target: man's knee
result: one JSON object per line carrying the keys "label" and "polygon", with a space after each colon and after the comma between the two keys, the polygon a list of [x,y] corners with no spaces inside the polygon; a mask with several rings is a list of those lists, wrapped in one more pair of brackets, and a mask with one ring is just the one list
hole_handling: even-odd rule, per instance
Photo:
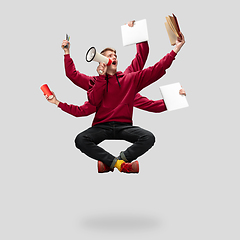
{"label": "man's knee", "polygon": [[86,143],[86,138],[84,134],[82,133],[81,133],[77,135],[75,139],[75,143],[76,149],[77,147],[80,151],[84,152],[85,147]]}
{"label": "man's knee", "polygon": [[149,147],[150,148],[154,145],[155,141],[155,135],[154,137],[153,133],[149,132],[147,132],[146,137],[147,140],[147,144]]}

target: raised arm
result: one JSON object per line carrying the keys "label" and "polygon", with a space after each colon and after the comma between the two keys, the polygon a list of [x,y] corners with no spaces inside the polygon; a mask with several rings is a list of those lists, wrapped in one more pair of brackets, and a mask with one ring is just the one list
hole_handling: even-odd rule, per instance
{"label": "raised arm", "polygon": [[76,70],[74,63],[72,59],[69,54],[65,55],[64,56],[65,72],[67,77],[76,85],[81,88],[87,91],[89,86],[89,84],[90,76],[83,74]]}
{"label": "raised arm", "polygon": [[[148,56],[149,50],[148,42],[142,42],[137,44],[136,43],[137,53],[135,57],[132,61],[131,63],[124,72],[124,74],[127,74],[131,72],[135,72],[143,69],[144,66],[146,62]],[[134,27],[135,21],[135,20],[128,22],[128,27]]]}
{"label": "raised arm", "polygon": [[[66,40],[63,40],[62,47],[64,51],[64,63],[66,76],[76,85],[81,88],[87,91],[88,90],[90,77],[76,70],[75,65],[71,57],[70,56],[70,42]],[[66,48],[66,46],[68,43],[68,48]]]}
{"label": "raised arm", "polygon": [[131,72],[135,72],[143,69],[143,68],[145,64],[149,53],[149,48],[147,40],[146,42],[144,42],[136,44],[137,54],[136,54],[134,59],[132,60],[131,65],[127,67],[127,68],[124,72],[124,74],[127,74]]}
{"label": "raised arm", "polygon": [[185,43],[185,39],[183,34],[181,32],[181,38],[178,38],[176,41],[176,45],[174,49],[164,57],[157,63],[153,66],[143,70],[136,73],[135,77],[135,81],[137,81],[137,92],[138,92],[147,86],[154,82],[160,78],[166,73],[166,69],[168,69],[171,65],[177,54]]}
{"label": "raised arm", "polygon": [[135,83],[136,88],[136,92],[138,92],[142,90],[144,88],[156,81],[160,78],[166,73],[166,69],[168,69],[171,65],[174,59],[175,59],[176,53],[173,51],[172,51],[166,55],[158,62],[153,66],[147,68],[141,71],[137,71],[139,72],[129,74],[133,79]]}

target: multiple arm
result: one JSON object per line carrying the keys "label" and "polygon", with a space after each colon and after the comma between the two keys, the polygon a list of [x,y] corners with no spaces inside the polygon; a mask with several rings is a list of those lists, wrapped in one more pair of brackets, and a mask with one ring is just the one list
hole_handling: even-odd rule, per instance
{"label": "multiple arm", "polygon": [[[166,69],[170,67],[172,63],[172,62],[175,58],[176,54],[174,51],[172,51],[169,53],[157,63],[153,66],[145,69],[141,71],[136,72],[125,75],[128,82],[129,83],[135,88],[136,93],[140,91],[147,86],[154,82],[160,78],[166,73]],[[102,101],[104,97],[104,92],[106,88],[107,81],[105,80],[105,76],[99,76],[99,77],[91,79],[89,85],[89,89],[87,93],[89,102],[96,107],[99,106]],[[129,82],[134,82],[134,84],[133,84]]]}
{"label": "multiple arm", "polygon": [[[48,101],[52,103],[57,105],[63,111],[67,113],[76,117],[81,117],[91,115],[91,114],[96,112],[96,107],[92,105],[87,101],[81,106],[72,105],[66,104],[68,103],[63,103],[57,100],[55,95],[52,91],[54,98],[49,100],[47,96],[45,96]],[[134,100],[134,106],[137,108],[147,111],[157,113],[159,113],[167,110],[163,99],[154,101],[142,96],[138,93],[137,93]],[[179,92],[180,95],[186,95],[185,89],[181,89]]]}
{"label": "multiple arm", "polygon": [[[69,49],[64,47],[68,44],[70,48],[70,43],[64,39],[62,46],[65,52],[64,59],[65,68],[66,76],[76,85],[84,89],[84,90],[88,90],[89,86],[89,82],[91,77],[85,75],[76,70],[74,63],[70,56]],[[88,102],[85,102],[82,106],[70,105],[66,103],[59,102],[54,94],[54,99],[50,100],[46,97],[48,101],[55,104],[64,111],[76,117],[87,116],[95,112],[97,108]],[[165,104],[163,100],[158,100],[154,101],[142,96],[138,93],[137,93],[134,100],[134,106],[140,109],[145,110],[150,112],[154,112],[158,113],[166,110]],[[149,51],[149,47],[147,42],[143,42],[136,45],[137,49],[137,53],[135,57],[130,66],[126,69],[124,73],[135,72],[141,70],[144,66],[145,62],[146,62]],[[173,51],[177,54],[185,42],[183,34],[182,36],[182,40],[178,39],[175,47]],[[179,93],[182,95],[186,95],[186,94],[183,88]],[[144,78],[144,75],[149,75],[147,73],[143,73],[142,77]],[[141,89],[141,84],[139,86]]]}
{"label": "multiple arm", "polygon": [[[76,70],[74,63],[71,57],[70,56],[70,42],[66,40],[63,40],[62,45],[65,54],[64,57],[65,72],[67,77],[76,85],[87,91],[89,87],[89,81],[91,77],[81,73],[80,72]],[[142,42],[144,43],[139,43],[136,45],[137,49],[137,53],[134,59],[131,64],[125,71],[125,73],[135,72],[143,69],[144,66],[148,56],[149,50],[148,42]],[[127,23],[129,27],[133,27],[135,21],[131,21]]]}
{"label": "multiple arm", "polygon": [[[88,102],[85,102],[82,106],[70,105],[66,103],[59,102],[54,95],[54,98],[51,102],[55,104],[64,111],[76,117],[88,116],[95,112],[96,112],[96,107],[92,105]],[[165,104],[163,100],[158,100],[154,101],[142,96],[138,93],[137,93],[134,100],[134,106],[138,108],[146,111],[158,113],[166,110]],[[137,44],[137,53],[131,64],[124,72],[135,72],[140,70],[143,68],[146,61],[149,50],[148,43],[145,42]],[[86,83],[89,88],[88,79],[84,78],[84,74],[80,74],[75,68],[73,61],[69,55],[65,55],[65,67],[67,76],[78,86]],[[87,87],[82,87],[84,90]]]}

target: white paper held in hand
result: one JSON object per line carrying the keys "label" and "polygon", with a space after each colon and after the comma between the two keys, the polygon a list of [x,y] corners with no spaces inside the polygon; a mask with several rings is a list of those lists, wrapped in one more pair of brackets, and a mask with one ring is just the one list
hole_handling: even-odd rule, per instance
{"label": "white paper held in hand", "polygon": [[122,38],[123,46],[125,46],[142,42],[147,41],[149,40],[148,33],[146,18],[142,20],[136,21],[135,22],[133,27],[129,27],[128,24],[123,25],[121,26]]}
{"label": "white paper held in hand", "polygon": [[189,105],[187,101],[186,96],[182,95],[179,94],[180,89],[182,89],[182,88],[180,83],[173,83],[175,84],[171,84],[163,86],[160,87],[160,90],[165,103],[166,107],[168,111],[171,111],[183,108],[189,107]]}

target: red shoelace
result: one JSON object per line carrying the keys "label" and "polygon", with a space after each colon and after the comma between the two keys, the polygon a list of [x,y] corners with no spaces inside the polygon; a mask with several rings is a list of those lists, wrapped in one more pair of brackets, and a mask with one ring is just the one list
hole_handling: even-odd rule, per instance
{"label": "red shoelace", "polygon": [[132,170],[132,164],[130,163],[123,163],[121,166],[121,172],[131,172]]}

